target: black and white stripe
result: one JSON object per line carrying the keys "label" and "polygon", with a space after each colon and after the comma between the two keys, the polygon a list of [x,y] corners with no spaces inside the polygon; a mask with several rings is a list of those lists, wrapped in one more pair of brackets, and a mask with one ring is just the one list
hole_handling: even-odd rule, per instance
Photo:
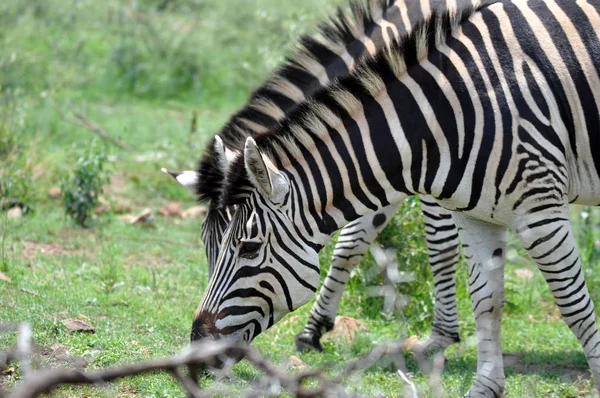
{"label": "black and white stripe", "polygon": [[[251,298],[268,316],[255,312],[245,322],[258,322],[263,329],[308,298],[319,277],[317,253],[333,231],[367,213],[397,202],[410,194],[428,194],[453,213],[469,264],[470,285],[479,343],[477,375],[470,393],[474,396],[500,396],[504,389],[500,327],[504,295],[504,266],[507,228],[514,230],[548,282],[564,320],[581,343],[595,380],[600,380],[600,337],[569,219],[568,203],[600,205],[600,1],[593,0],[501,0],[478,8],[444,12],[424,20],[391,49],[361,63],[356,72],[314,95],[313,100],[285,119],[277,130],[246,139],[244,153],[227,170],[221,205],[236,205],[242,228],[232,227],[226,232],[216,268],[196,317],[200,335],[256,336],[257,328],[240,327],[223,300],[230,292],[227,275],[248,267],[261,270],[261,277],[238,275],[249,286],[259,287],[264,273],[285,272],[285,283],[260,288],[260,293],[272,299],[287,291],[293,306],[273,305],[273,311]],[[247,235],[247,221],[257,218],[263,220],[254,238],[257,258],[249,260],[239,254]],[[234,333],[228,333],[233,324],[240,328]]]}
{"label": "black and white stripe", "polygon": [[[337,78],[347,76],[364,56],[372,55],[412,29],[415,23],[427,17],[435,10],[454,9],[470,3],[474,0],[388,1],[374,0],[363,3],[353,2],[351,17],[340,11],[334,18],[320,26],[321,39],[301,38],[301,49],[262,86],[252,94],[246,106],[231,118],[219,135],[228,154],[215,150],[215,139],[210,142],[199,166],[197,193],[201,200],[210,202],[208,215],[202,226],[202,238],[206,248],[210,276],[215,264],[221,238],[230,218],[231,209],[220,207],[217,198],[221,195],[225,163],[243,149],[244,138],[262,133],[277,126],[280,120],[294,111],[317,91]],[[343,229],[332,259],[331,267],[305,327],[296,337],[297,348],[320,348],[320,336],[332,328],[340,300],[351,269],[358,263],[379,232],[387,225],[397,207],[391,207],[368,215]],[[458,233],[450,220],[451,214],[428,199],[430,211],[423,214],[428,227],[428,248],[432,256],[443,257],[443,261],[431,260],[436,269],[443,265],[443,271],[434,271],[435,300],[433,333],[426,345],[443,348],[458,340],[458,324],[455,296],[448,294],[454,291],[454,279],[443,276],[455,271],[458,259],[458,239],[451,242],[435,235],[438,230],[453,236]]]}

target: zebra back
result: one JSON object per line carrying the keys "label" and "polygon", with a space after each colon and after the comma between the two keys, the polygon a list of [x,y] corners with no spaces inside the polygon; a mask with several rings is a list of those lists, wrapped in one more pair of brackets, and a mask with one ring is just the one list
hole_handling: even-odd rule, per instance
{"label": "zebra back", "polygon": [[[276,70],[266,82],[251,94],[247,104],[230,118],[218,135],[226,147],[236,152],[241,152],[246,138],[270,131],[277,127],[284,118],[288,116],[309,100],[316,92],[334,81],[350,74],[365,56],[371,56],[409,32],[420,21],[427,18],[433,11],[456,8],[463,4],[479,4],[481,0],[422,0],[418,1],[398,0],[352,0],[349,4],[350,14],[340,7],[333,16],[318,26],[319,36],[302,36],[295,54]],[[206,247],[210,277],[216,261],[218,246],[229,219],[226,210],[218,204],[218,198],[222,196],[226,180],[224,167],[219,154],[215,149],[216,136],[208,142],[198,166],[198,176],[195,193],[200,201],[209,203],[208,215],[202,226],[202,239]]]}

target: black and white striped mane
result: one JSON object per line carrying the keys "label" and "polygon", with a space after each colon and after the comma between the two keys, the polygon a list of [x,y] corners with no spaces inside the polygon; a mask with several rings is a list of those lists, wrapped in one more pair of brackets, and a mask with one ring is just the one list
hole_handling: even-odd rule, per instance
{"label": "black and white striped mane", "polygon": [[[227,147],[242,151],[246,137],[264,133],[278,125],[280,120],[290,111],[306,100],[305,92],[314,93],[321,85],[317,78],[321,65],[334,65],[326,72],[331,77],[349,73],[348,68],[341,60],[338,54],[343,50],[351,54],[360,52],[365,49],[358,47],[364,45],[356,38],[366,34],[376,43],[382,40],[381,28],[377,22],[381,17],[382,13],[393,4],[395,0],[351,0],[349,13],[338,7],[336,14],[318,26],[319,39],[307,35],[300,38],[300,47],[264,84],[251,94],[246,106],[235,114],[222,129],[219,135]],[[196,192],[199,202],[217,202],[224,188],[224,176],[218,165],[214,148],[215,137],[208,142],[198,166],[199,177]]]}
{"label": "black and white striped mane", "polygon": [[[411,32],[392,44],[389,49],[384,49],[372,57],[367,58],[350,74],[337,80],[330,85],[316,92],[311,99],[302,103],[287,117],[279,121],[278,125],[266,132],[254,135],[255,140],[263,155],[268,156],[277,167],[284,167],[280,159],[300,159],[306,155],[310,146],[328,136],[331,127],[338,126],[344,116],[356,114],[362,106],[360,99],[366,96],[375,97],[384,90],[387,84],[398,80],[411,66],[419,63],[429,56],[430,50],[445,42],[452,31],[480,8],[467,7],[457,10],[434,13],[416,24]],[[254,188],[246,171],[242,154],[229,166],[226,183],[222,190],[221,205],[227,206],[241,203]]]}

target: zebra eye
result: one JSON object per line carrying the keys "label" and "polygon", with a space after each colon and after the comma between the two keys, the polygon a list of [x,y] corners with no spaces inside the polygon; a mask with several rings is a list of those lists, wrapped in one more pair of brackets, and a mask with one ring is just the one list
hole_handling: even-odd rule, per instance
{"label": "zebra eye", "polygon": [[258,256],[258,252],[263,242],[253,241],[242,241],[239,252],[239,256],[243,258],[249,259],[253,259]]}

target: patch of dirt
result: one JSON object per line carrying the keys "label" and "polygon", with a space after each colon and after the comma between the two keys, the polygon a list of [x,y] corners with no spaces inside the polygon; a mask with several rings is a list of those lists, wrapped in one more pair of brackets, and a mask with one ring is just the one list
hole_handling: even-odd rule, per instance
{"label": "patch of dirt", "polygon": [[56,243],[47,243],[32,241],[23,241],[22,256],[28,259],[32,259],[36,258],[39,254],[46,255],[80,255],[86,253],[86,251],[82,249],[68,249],[64,248]]}
{"label": "patch of dirt", "polygon": [[116,396],[117,398],[136,397],[141,395],[132,387],[128,386],[127,386],[126,386],[119,388],[119,390]]}
{"label": "patch of dirt", "polygon": [[540,364],[526,363],[523,359],[525,355],[524,353],[503,353],[503,360],[505,368],[507,368],[521,374],[539,374],[545,372],[559,373],[561,381],[570,383],[577,382],[589,381],[591,377],[590,371],[587,367],[565,366],[550,363]]}
{"label": "patch of dirt", "polygon": [[89,363],[87,359],[73,355],[68,351],[68,346],[61,344],[54,344],[50,347],[34,344],[32,352],[33,362],[38,363],[43,367],[52,369],[62,367],[74,368],[79,369],[83,369],[87,367]]}

